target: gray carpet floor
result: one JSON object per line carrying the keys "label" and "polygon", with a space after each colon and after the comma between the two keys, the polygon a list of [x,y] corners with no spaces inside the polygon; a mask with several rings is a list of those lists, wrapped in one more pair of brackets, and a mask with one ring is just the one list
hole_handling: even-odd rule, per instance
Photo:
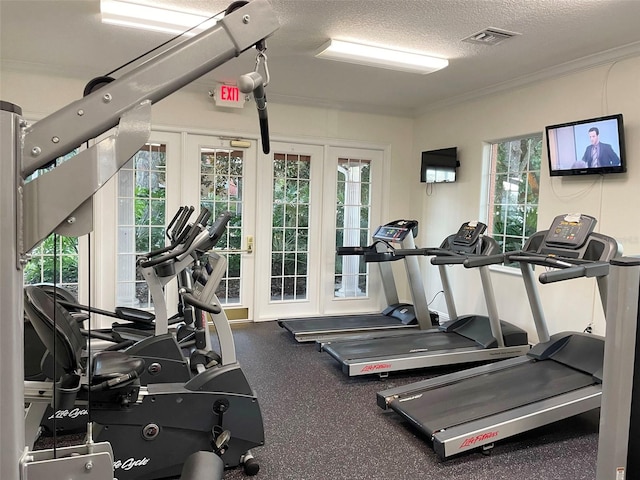
{"label": "gray carpet floor", "polygon": [[[342,373],[338,363],[327,354],[318,352],[314,344],[300,344],[274,322],[233,327],[238,358],[259,398],[264,419],[266,444],[252,452],[261,465],[259,480],[309,480],[342,479],[356,480],[417,479],[517,480],[594,479],[597,449],[598,411],[590,412],[516,437],[496,445],[489,456],[476,452],[466,453],[443,462],[434,453],[428,440],[412,429],[394,412],[381,410],[376,403],[376,392],[452,371],[445,369],[432,370],[409,374],[391,374],[386,380],[378,377],[349,377]],[[239,479],[244,477],[241,469],[227,472],[224,479]]]}

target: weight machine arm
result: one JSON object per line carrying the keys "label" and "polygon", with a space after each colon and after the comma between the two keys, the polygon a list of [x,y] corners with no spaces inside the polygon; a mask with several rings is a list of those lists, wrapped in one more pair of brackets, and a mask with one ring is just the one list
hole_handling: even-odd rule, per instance
{"label": "weight machine arm", "polygon": [[[24,185],[24,209],[19,230],[25,232],[18,237],[19,251],[25,253],[54,231],[65,235],[79,236],[92,230],[92,207],[90,199],[144,144],[150,135],[151,105],[257,44],[263,45],[265,39],[280,26],[267,0],[254,0],[227,15],[213,27],[161,53],[119,78],[81,99],[70,104],[24,130],[20,170],[22,179],[87,141],[100,135],[117,125],[119,131],[70,159],[62,165]],[[67,193],[59,196],[60,190]]]}
{"label": "weight machine arm", "polygon": [[70,104],[29,127],[25,133],[23,152],[25,153],[22,169],[25,176],[67,153],[86,141],[94,138],[117,125],[123,114],[132,108],[148,100],[155,103],[240,54],[266,38],[279,28],[279,23],[267,0],[255,0],[227,15],[213,27],[185,41],[154,57],[126,74],[87,96]]}

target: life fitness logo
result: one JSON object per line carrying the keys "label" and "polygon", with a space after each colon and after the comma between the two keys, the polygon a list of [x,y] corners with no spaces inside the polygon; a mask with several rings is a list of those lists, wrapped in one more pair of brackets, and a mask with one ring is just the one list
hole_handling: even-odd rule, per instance
{"label": "life fitness logo", "polygon": [[488,432],[478,435],[469,437],[464,440],[459,448],[460,449],[471,446],[475,444],[498,436],[500,431],[492,431]]}
{"label": "life fitness logo", "polygon": [[151,459],[145,457],[140,459],[129,458],[123,461],[121,460],[116,460],[113,465],[115,471],[119,469],[124,471],[128,471],[135,467],[139,467],[147,465]]}
{"label": "life fitness logo", "polygon": [[71,410],[58,410],[53,414],[48,417],[49,420],[56,419],[62,419],[69,418],[74,419],[83,416],[87,416],[89,412],[85,409],[75,408]]}
{"label": "life fitness logo", "polygon": [[368,365],[364,366],[361,370],[362,373],[369,372],[384,370],[391,368],[392,364],[390,363],[378,363],[380,364]]}

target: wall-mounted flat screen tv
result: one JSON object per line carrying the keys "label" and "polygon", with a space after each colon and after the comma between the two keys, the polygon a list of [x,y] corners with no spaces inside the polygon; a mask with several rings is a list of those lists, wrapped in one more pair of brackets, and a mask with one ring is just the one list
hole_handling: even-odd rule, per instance
{"label": "wall-mounted flat screen tv", "polygon": [[622,114],[613,115],[577,121],[546,127],[547,151],[551,176],[621,173],[626,171],[625,149],[623,119]]}
{"label": "wall-mounted flat screen tv", "polygon": [[451,147],[435,150],[427,151],[423,151],[421,155],[421,174],[420,181],[428,183],[447,183],[456,181],[456,169],[460,164],[457,158],[457,147]]}

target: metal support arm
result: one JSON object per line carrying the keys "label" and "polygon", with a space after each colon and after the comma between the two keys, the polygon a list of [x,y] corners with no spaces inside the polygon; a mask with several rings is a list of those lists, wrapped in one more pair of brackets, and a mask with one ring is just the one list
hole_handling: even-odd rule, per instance
{"label": "metal support arm", "polygon": [[22,169],[26,176],[77,147],[87,140],[94,138],[118,124],[122,115],[133,106],[148,100],[155,103],[252,47],[278,29],[279,23],[267,0],[255,0],[226,16],[213,27],[160,54],[102,88],[83,98],[70,104],[28,128],[24,140],[24,153]]}
{"label": "metal support arm", "polygon": [[[45,238],[64,222],[75,223],[76,218],[69,212],[75,212],[85,201],[93,196],[147,141],[150,135],[151,103],[147,100],[123,114],[117,133],[101,141],[92,147],[81,152],[46,174],[38,177],[24,186],[24,232],[23,247],[25,252],[29,251],[40,241]],[[92,225],[86,225],[76,236],[88,233],[92,230]]]}

